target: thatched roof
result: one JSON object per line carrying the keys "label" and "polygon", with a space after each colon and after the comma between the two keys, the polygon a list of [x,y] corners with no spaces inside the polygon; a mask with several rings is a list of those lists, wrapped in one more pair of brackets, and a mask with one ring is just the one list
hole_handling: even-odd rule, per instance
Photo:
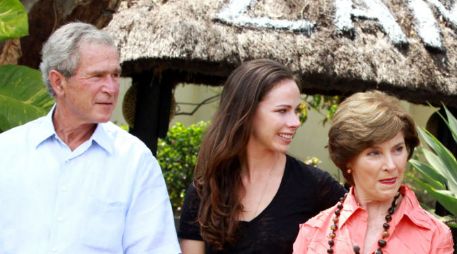
{"label": "thatched roof", "polygon": [[[376,88],[393,93],[401,98],[418,103],[444,103],[457,106],[457,28],[457,21],[445,18],[457,14],[457,8],[449,16],[441,15],[446,9],[450,10],[454,1],[444,0],[441,9],[432,6],[426,14],[431,14],[437,25],[438,36],[423,34],[417,28],[424,25],[417,13],[420,5],[408,6],[407,2],[418,3],[423,1],[402,1],[384,0],[385,6],[393,16],[394,24],[388,22],[389,17],[375,17],[359,15],[353,9],[349,25],[353,24],[354,30],[349,30],[347,21],[342,18],[348,10],[340,7],[346,3],[364,13],[369,9],[362,0],[311,0],[307,1],[289,0],[236,0],[239,4],[231,6],[229,0],[170,0],[166,1],[130,0],[123,3],[106,29],[115,36],[119,46],[125,75],[130,76],[153,69],[155,73],[165,70],[174,70],[182,82],[204,82],[210,85],[218,85],[242,61],[258,58],[268,58],[275,59],[287,65],[301,77],[303,93],[348,94],[357,91]],[[230,9],[250,2],[251,7],[243,10]],[[378,13],[381,6],[370,6]],[[304,19],[312,25],[305,23],[292,22]],[[404,36],[395,34],[395,29],[402,31]],[[441,36],[441,45],[435,40]],[[381,28],[382,21],[386,25]]]}

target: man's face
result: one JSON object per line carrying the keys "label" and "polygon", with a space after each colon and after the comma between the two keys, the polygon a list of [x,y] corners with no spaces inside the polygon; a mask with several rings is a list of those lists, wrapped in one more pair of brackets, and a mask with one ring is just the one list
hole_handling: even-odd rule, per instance
{"label": "man's face", "polygon": [[111,115],[116,105],[119,91],[120,66],[118,53],[115,48],[104,44],[82,42],[79,49],[80,54],[79,65],[73,76],[63,79],[61,90],[56,96],[57,103],[57,107],[65,113],[65,118],[76,124],[88,124],[106,122],[110,120]]}

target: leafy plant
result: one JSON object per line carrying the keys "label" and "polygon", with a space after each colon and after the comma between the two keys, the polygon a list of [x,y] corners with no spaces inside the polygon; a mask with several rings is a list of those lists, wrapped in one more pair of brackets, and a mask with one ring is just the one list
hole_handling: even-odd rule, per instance
{"label": "leafy plant", "polygon": [[322,123],[324,124],[333,118],[333,116],[335,113],[341,100],[340,96],[313,95],[306,95],[302,100],[302,104],[300,104],[299,109],[299,114],[300,120],[302,124],[306,121],[309,109],[313,109],[317,112],[324,116]]}
{"label": "leafy plant", "polygon": [[201,121],[195,124],[185,127],[182,123],[178,122],[171,127],[164,139],[159,139],[158,143],[157,158],[162,169],[165,180],[167,184],[169,194],[173,209],[176,215],[180,213],[186,190],[192,180],[193,172],[196,162],[203,134],[209,123]]}
{"label": "leafy plant", "polygon": [[[45,114],[53,104],[53,99],[48,95],[47,90],[43,82],[39,71],[24,66],[10,65],[1,65],[0,70],[0,132],[34,119]],[[28,27],[27,14],[23,5],[17,0],[0,0],[0,42],[7,39],[17,38],[28,34]]]}
{"label": "leafy plant", "polygon": [[[436,138],[429,132],[422,128],[418,128],[419,134],[428,146],[419,148],[419,151],[425,160],[411,159],[410,164],[417,170],[418,174],[412,177],[413,183],[423,189],[452,214],[451,218],[447,218],[448,225],[455,226],[457,215],[457,161],[454,155]],[[455,141],[457,142],[457,120],[446,107],[445,109],[447,120],[442,116],[443,119],[449,128]]]}
{"label": "leafy plant", "polygon": [[48,93],[41,79],[41,75],[39,71],[24,66],[8,65],[2,65],[0,68],[0,92],[0,130],[6,130],[15,126],[20,125],[45,114],[52,106],[53,102]]}
{"label": "leafy plant", "polygon": [[16,38],[24,36],[28,34],[28,24],[27,13],[23,5],[17,0],[2,0],[0,3],[0,42],[8,39]]}

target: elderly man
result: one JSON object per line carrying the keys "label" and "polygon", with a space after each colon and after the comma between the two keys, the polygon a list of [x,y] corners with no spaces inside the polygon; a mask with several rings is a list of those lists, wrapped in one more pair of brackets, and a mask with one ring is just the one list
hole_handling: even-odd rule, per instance
{"label": "elderly man", "polygon": [[180,253],[175,230],[171,207],[163,177],[157,161],[149,150],[141,141],[109,122],[118,97],[120,72],[119,55],[113,41],[109,35],[91,25],[77,22],[68,24],[55,31],[43,47],[40,67],[45,82],[56,103],[48,115],[0,134],[0,254],[34,254],[55,253],[74,254],[117,253]]}

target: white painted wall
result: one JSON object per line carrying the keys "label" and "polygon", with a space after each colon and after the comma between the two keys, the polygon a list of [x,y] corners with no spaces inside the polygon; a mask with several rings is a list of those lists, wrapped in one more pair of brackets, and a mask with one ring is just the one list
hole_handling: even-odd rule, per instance
{"label": "white painted wall", "polygon": [[[329,124],[323,125],[322,122],[325,117],[311,109],[307,120],[302,127],[300,127],[289,149],[289,154],[303,160],[313,156],[318,157],[322,162],[319,167],[328,171],[337,178],[339,177],[339,171],[333,164],[329,158],[327,150],[325,146],[327,142],[327,133],[329,128]],[[220,88],[201,85],[187,85],[178,85],[175,92],[175,98],[178,103],[187,102],[197,103],[220,92]],[[217,108],[218,103],[216,102],[202,106],[193,116],[176,116],[171,120],[171,125],[178,121],[188,125],[200,121],[207,121],[211,119]],[[412,115],[418,126],[425,127],[427,120],[436,109],[427,106],[413,104],[403,101],[402,104]],[[121,92],[118,105],[113,115],[113,120],[118,123],[126,123],[122,116],[121,106],[122,106],[123,95],[129,86],[130,80],[122,80],[121,85]],[[191,111],[194,106],[181,106],[181,110],[186,111]]]}

